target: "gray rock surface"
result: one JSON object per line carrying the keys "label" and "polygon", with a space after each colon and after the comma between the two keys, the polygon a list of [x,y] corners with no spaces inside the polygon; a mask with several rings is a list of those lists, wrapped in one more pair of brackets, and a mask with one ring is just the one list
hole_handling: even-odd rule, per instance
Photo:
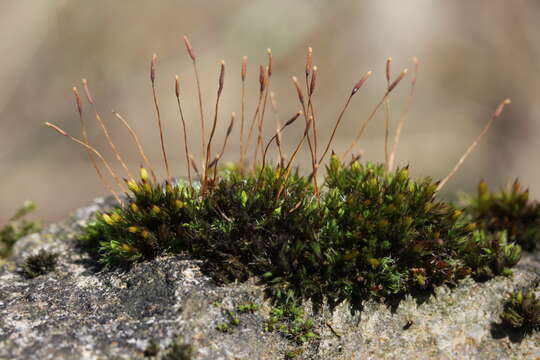
{"label": "gray rock surface", "polygon": [[[192,344],[194,348],[194,359],[283,359],[287,352],[299,347],[276,333],[264,332],[264,325],[271,307],[263,295],[263,289],[254,281],[219,287],[199,271],[199,263],[184,256],[167,256],[136,265],[130,270],[95,271],[86,255],[76,251],[76,239],[81,229],[95,211],[112,206],[110,200],[99,199],[89,206],[78,210],[68,221],[51,225],[41,233],[28,236],[17,243],[10,260],[19,266],[28,255],[45,249],[59,254],[57,271],[32,279],[25,279],[12,264],[0,268],[0,359],[144,359],[144,351],[152,339],[163,348],[176,341]],[[513,278],[498,277],[482,284],[467,280],[454,289],[443,287],[421,304],[409,296],[393,309],[382,303],[368,302],[361,313],[351,313],[346,303],[331,311],[326,308],[314,315],[307,303],[306,310],[315,320],[320,339],[303,346],[299,359],[540,359],[540,333],[520,339],[517,335],[503,331],[497,324],[507,294],[515,288],[528,285],[540,276],[540,255],[525,254],[515,269]],[[215,326],[228,321],[227,310],[246,302],[254,302],[261,306],[254,314],[239,314],[240,325],[227,333],[217,331]]]}

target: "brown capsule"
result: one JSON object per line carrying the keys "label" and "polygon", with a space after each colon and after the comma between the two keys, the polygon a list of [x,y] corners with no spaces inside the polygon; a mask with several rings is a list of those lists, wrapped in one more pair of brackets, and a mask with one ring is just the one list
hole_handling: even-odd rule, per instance
{"label": "brown capsule", "polygon": [[179,98],[180,94],[180,90],[179,77],[178,75],[175,75],[175,93],[177,98]]}
{"label": "brown capsule", "polygon": [[388,88],[388,91],[386,92],[390,93],[401,81],[404,78],[408,71],[408,69],[404,69],[400,74]]}
{"label": "brown capsule", "polygon": [[312,47],[308,47],[308,52],[306,62],[306,67],[305,72],[307,78],[310,74],[312,69],[312,51],[313,53]]}
{"label": "brown capsule", "polygon": [[386,62],[386,77],[388,85],[390,84],[391,74],[391,68],[392,58],[390,57],[389,56]]}
{"label": "brown capsule", "polygon": [[364,84],[367,80],[372,74],[372,71],[369,71],[364,74],[364,75],[356,84],[353,88],[352,91],[351,96],[355,94]]}
{"label": "brown capsule", "polygon": [[219,83],[218,94],[221,94],[224,85],[225,67],[225,63],[223,59],[221,62],[220,68]]}
{"label": "brown capsule", "polygon": [[265,90],[266,86],[267,78],[267,74],[265,69],[261,64],[260,66],[259,73],[260,91],[261,93]]}
{"label": "brown capsule", "polygon": [[270,48],[267,48],[268,60],[268,65],[267,69],[268,77],[271,77],[272,73],[272,52]]}
{"label": "brown capsule", "polygon": [[298,111],[293,117],[287,121],[283,127],[284,128],[290,125],[296,121],[303,113],[302,111]]}
{"label": "brown capsule", "polygon": [[183,39],[184,43],[190,57],[194,62],[196,58],[192,47],[187,36],[185,35],[184,34]]}
{"label": "brown capsule", "polygon": [[298,82],[298,79],[294,76],[293,75],[292,80],[294,85],[300,102],[302,104],[304,104],[304,97],[300,86]]}
{"label": "brown capsule", "polygon": [[85,93],[86,96],[89,103],[93,105],[94,103],[93,97],[91,95],[88,85],[88,83],[87,79],[83,78],[82,81],[83,86]]}
{"label": "brown capsule", "polygon": [[245,81],[247,70],[247,62],[248,58],[247,56],[243,56],[241,71],[241,77],[242,81]]}
{"label": "brown capsule", "polygon": [[150,66],[150,78],[152,82],[153,84],[155,80],[155,68],[157,60],[157,54],[153,54]]}
{"label": "brown capsule", "polygon": [[309,95],[311,96],[314,92],[316,84],[317,76],[317,66],[314,66],[313,69],[313,73],[311,79],[309,90]]}
{"label": "brown capsule", "polygon": [[82,115],[82,102],[77,88],[75,87],[73,87],[72,90],[75,96],[77,106],[79,114]]}

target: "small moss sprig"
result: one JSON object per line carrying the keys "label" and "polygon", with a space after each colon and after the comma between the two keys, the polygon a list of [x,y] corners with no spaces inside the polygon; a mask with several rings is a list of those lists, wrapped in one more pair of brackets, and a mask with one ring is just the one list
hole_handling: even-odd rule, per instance
{"label": "small moss sprig", "polygon": [[466,208],[466,212],[470,215],[472,221],[476,222],[479,226],[479,228],[491,234],[494,234],[500,231],[506,231],[509,242],[514,242],[520,245],[525,251],[531,251],[537,248],[540,244],[540,203],[529,199],[529,194],[528,190],[522,190],[520,183],[517,179],[510,188],[499,192],[491,192],[486,181],[481,181],[478,186],[478,193],[476,197],[468,198],[469,204]]}
{"label": "small moss sprig", "polygon": [[7,257],[11,253],[11,249],[17,240],[29,234],[40,231],[42,227],[41,223],[25,219],[25,217],[36,209],[36,204],[32,202],[28,202],[21,206],[11,218],[6,225],[0,228],[0,258]]}
{"label": "small moss sprig", "polygon": [[504,306],[504,309],[501,318],[503,324],[527,333],[540,330],[540,299],[537,298],[532,288],[520,289],[511,294]]}
{"label": "small moss sprig", "polygon": [[292,303],[282,306],[273,308],[270,315],[265,325],[265,331],[276,332],[299,345],[319,338],[319,335],[315,332],[313,320],[305,316],[303,308]]}
{"label": "small moss sprig", "polygon": [[172,343],[164,349],[161,349],[158,343],[153,340],[150,341],[148,345],[143,354],[145,358],[156,358],[159,354],[161,360],[192,360],[194,356],[195,350],[193,346],[178,339]]}
{"label": "small moss sprig", "polygon": [[54,271],[57,263],[57,259],[58,255],[45,250],[41,250],[38,254],[31,255],[26,258],[24,263],[22,267],[22,273],[25,277],[30,278],[34,278],[41,275]]}
{"label": "small moss sprig", "polygon": [[508,276],[512,274],[511,268],[518,263],[521,257],[521,247],[516,244],[508,242],[506,231],[500,231],[495,233],[491,233],[481,230],[473,233],[472,239],[465,248],[465,261],[473,270],[472,276],[478,281],[488,280],[498,275]]}

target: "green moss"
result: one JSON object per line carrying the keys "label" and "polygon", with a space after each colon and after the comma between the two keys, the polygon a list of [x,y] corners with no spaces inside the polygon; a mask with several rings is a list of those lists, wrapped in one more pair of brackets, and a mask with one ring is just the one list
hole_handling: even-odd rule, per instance
{"label": "green moss", "polygon": [[259,307],[257,304],[253,303],[246,303],[238,305],[237,310],[240,313],[252,313],[256,312],[259,308]]}
{"label": "green moss", "polygon": [[512,274],[511,268],[521,259],[521,247],[507,241],[507,231],[500,231],[495,233],[491,233],[484,231],[475,231],[473,234],[473,239],[466,248],[465,255],[465,261],[473,270],[473,277],[478,281],[488,280],[498,275],[503,275],[508,276]]}
{"label": "green moss", "polygon": [[511,294],[504,306],[504,310],[501,316],[502,323],[525,333],[529,333],[540,329],[540,299],[537,298],[532,287],[531,288],[518,290]]}
{"label": "green moss", "polygon": [[165,360],[191,360],[193,357],[194,350],[192,345],[178,342],[174,342],[166,351],[165,355],[160,359]]}
{"label": "green moss", "polygon": [[41,250],[38,254],[32,255],[27,257],[22,267],[22,273],[25,277],[30,278],[34,278],[38,276],[43,275],[52,271],[55,269],[57,261],[57,255],[44,250]]}
{"label": "green moss", "polygon": [[271,310],[271,314],[268,320],[266,321],[265,330],[272,332],[277,332],[283,336],[299,345],[300,345],[311,340],[318,339],[319,335],[314,330],[314,322],[309,318],[305,317],[303,308],[292,303],[287,304],[287,305],[276,307]]}
{"label": "green moss", "polygon": [[[259,306],[254,303],[249,302],[238,305],[235,310],[226,310],[227,321],[219,324],[216,326],[216,330],[227,333],[228,332],[232,332],[235,328],[239,326],[241,322],[239,315],[251,313],[252,314],[258,310]],[[214,301],[213,305],[220,308],[223,308],[223,304]]]}
{"label": "green moss", "polygon": [[17,240],[27,235],[41,230],[42,226],[39,222],[31,221],[24,219],[27,215],[34,211],[36,207],[35,203],[28,202],[18,209],[14,216],[9,221],[9,222],[0,229],[0,258],[7,257],[11,252],[13,246]]}
{"label": "green moss", "polygon": [[500,231],[506,231],[509,242],[514,242],[520,245],[525,251],[533,251],[540,243],[540,203],[530,200],[528,190],[522,190],[517,179],[510,189],[502,190],[499,192],[491,192],[485,180],[479,183],[477,196],[468,199],[469,205],[465,208],[472,221],[477,222],[480,228],[491,234],[494,234]]}
{"label": "green moss", "polygon": [[194,347],[180,340],[175,341],[166,348],[162,350],[156,341],[151,340],[148,345],[144,352],[144,357],[155,358],[159,355],[161,360],[189,360],[193,359],[194,353]]}
{"label": "green moss", "polygon": [[228,321],[223,323],[221,323],[216,326],[216,330],[223,332],[230,332],[236,327],[240,325],[240,320],[236,313],[234,311],[228,310],[227,313]]}
{"label": "green moss", "polygon": [[153,183],[143,168],[140,182],[129,181],[130,197],[126,205],[101,215],[86,228],[82,241],[103,265],[112,266],[150,259],[160,254],[184,252],[204,261],[203,270],[219,283],[243,281],[256,275],[265,286],[269,296],[276,302],[284,304],[301,299],[311,299],[317,304],[326,298],[331,305],[347,300],[356,306],[369,297],[384,298],[433,288],[444,284],[451,285],[471,274],[479,280],[506,273],[519,259],[520,249],[508,243],[503,235],[493,236],[475,232],[476,224],[468,222],[462,211],[436,197],[437,184],[430,179],[412,180],[406,167],[386,174],[383,165],[353,163],[347,166],[334,157],[327,168],[326,179],[319,204],[308,179],[295,172],[289,176],[280,168],[264,167],[244,176],[233,168],[221,172],[205,191],[182,183],[173,186]]}

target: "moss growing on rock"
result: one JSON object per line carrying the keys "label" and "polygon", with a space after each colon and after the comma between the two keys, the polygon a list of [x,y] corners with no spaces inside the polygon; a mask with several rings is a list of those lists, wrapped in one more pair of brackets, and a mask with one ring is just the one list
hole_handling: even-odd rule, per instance
{"label": "moss growing on rock", "polygon": [[495,233],[491,233],[484,231],[475,231],[471,242],[467,245],[465,253],[465,262],[474,270],[473,277],[478,281],[488,280],[498,275],[503,275],[507,276],[512,274],[511,268],[518,263],[521,257],[521,246],[508,242],[506,231],[499,231]]}
{"label": "moss growing on rock", "polygon": [[468,222],[462,211],[436,198],[436,183],[428,179],[416,181],[410,178],[407,167],[387,173],[382,165],[353,163],[349,166],[333,157],[327,169],[326,184],[318,204],[310,182],[296,172],[287,177],[281,168],[266,167],[243,176],[236,168],[224,170],[203,194],[201,188],[192,188],[186,183],[160,185],[152,181],[143,168],[139,182],[128,181],[131,194],[125,206],[99,216],[86,230],[83,241],[103,264],[112,266],[150,259],[159,254],[185,252],[204,262],[203,270],[219,282],[243,281],[253,276],[259,277],[273,299],[282,303],[297,299],[313,299],[316,303],[326,299],[333,305],[345,300],[357,305],[370,296],[378,298],[400,295],[445,284],[452,285],[470,274],[483,279],[507,272],[519,259],[520,249],[500,238],[494,238],[475,231],[475,225]]}
{"label": "moss growing on rock", "polygon": [[534,290],[531,286],[530,288],[517,290],[511,294],[504,306],[504,309],[501,317],[503,324],[521,331],[526,334],[540,329],[540,301],[534,293]]}
{"label": "moss growing on rock", "polygon": [[179,339],[172,343],[167,347],[161,351],[159,344],[153,340],[149,342],[149,343],[143,354],[145,358],[159,359],[164,360],[192,360],[194,355],[194,348],[192,345],[185,343]]}
{"label": "moss growing on rock", "polygon": [[20,208],[17,211],[7,224],[0,228],[0,258],[9,256],[11,249],[17,240],[29,234],[40,231],[42,226],[39,222],[31,221],[24,219],[27,215],[34,211],[36,207],[35,203],[27,202]]}
{"label": "moss growing on rock", "polygon": [[494,234],[500,231],[506,231],[509,242],[514,242],[520,245],[525,251],[531,251],[537,248],[540,244],[540,203],[529,199],[529,194],[528,190],[522,190],[519,182],[517,179],[510,188],[496,192],[491,192],[486,181],[481,181],[478,186],[478,192],[477,196],[468,198],[469,204],[466,208],[467,213],[471,216],[472,221],[478,222],[479,228],[489,233]]}
{"label": "moss growing on rock", "polygon": [[57,261],[57,255],[44,250],[42,250],[38,253],[27,257],[22,267],[21,271],[24,276],[28,278],[34,278],[41,275],[54,271]]}
{"label": "moss growing on rock", "polygon": [[[221,150],[212,152],[218,123],[220,99],[225,86],[225,62],[220,63],[214,114],[207,140],[200,84],[197,79],[201,125],[201,172],[190,151],[181,99],[180,78],[175,79],[175,92],[183,134],[188,181],[173,184],[164,142],[161,114],[155,92],[157,55],[153,56],[150,65],[150,76],[167,182],[159,182],[136,134],[126,120],[115,112],[133,138],[145,167],[141,169],[139,181],[135,181],[100,119],[87,83],[83,80],[86,97],[103,129],[110,147],[129,178],[124,184],[105,158],[88,142],[83,116],[83,103],[77,89],[73,87],[83,138],[78,140],[54,124],[46,123],[49,127],[85,148],[101,180],[120,205],[113,211],[99,215],[85,230],[82,241],[97,261],[107,266],[125,265],[154,258],[159,254],[184,252],[203,262],[202,269],[217,282],[224,283],[258,277],[272,299],[282,305],[309,298],[317,305],[327,300],[332,306],[346,300],[358,307],[366,298],[389,298],[446,284],[451,285],[473,273],[487,277],[506,272],[520,256],[512,245],[472,236],[476,224],[469,222],[459,209],[437,198],[437,194],[454,174],[510,100],[502,101],[481,132],[447,176],[438,183],[430,179],[411,180],[407,168],[394,169],[394,163],[400,132],[409,107],[404,110],[392,144],[388,144],[389,124],[386,120],[385,164],[359,163],[354,151],[368,124],[408,75],[406,68],[393,77],[391,57],[386,64],[386,87],[377,105],[361,125],[353,141],[341,157],[333,156],[328,164],[326,155],[331,153],[333,140],[352,99],[364,85],[373,72],[367,71],[347,94],[345,105],[341,108],[325,146],[319,147],[314,99],[318,73],[309,48],[305,71],[305,91],[295,76],[292,80],[301,110],[276,130],[266,145],[263,133],[265,109],[267,104],[273,67],[272,51],[268,49],[268,66],[260,66],[258,102],[250,124],[245,122],[245,88],[247,57],[243,58],[241,75],[242,85],[239,167],[217,171],[237,116],[232,113]],[[303,134],[289,157],[282,146],[283,130],[303,117]],[[296,156],[307,142],[312,165],[308,176],[303,176],[295,167]],[[268,151],[275,142],[279,158],[276,165],[267,165]],[[188,39],[184,37],[185,46],[198,78],[195,53]],[[415,58],[409,102],[414,92],[419,63]],[[112,186],[98,169],[97,160],[101,162],[116,185]],[[482,254],[482,260],[470,260],[470,253]],[[192,169],[199,175],[200,183],[193,182]],[[128,190],[130,194],[124,199],[118,194]],[[326,175],[318,172],[326,166]],[[351,155],[354,161],[344,163]],[[495,246],[503,251],[491,251]]]}

